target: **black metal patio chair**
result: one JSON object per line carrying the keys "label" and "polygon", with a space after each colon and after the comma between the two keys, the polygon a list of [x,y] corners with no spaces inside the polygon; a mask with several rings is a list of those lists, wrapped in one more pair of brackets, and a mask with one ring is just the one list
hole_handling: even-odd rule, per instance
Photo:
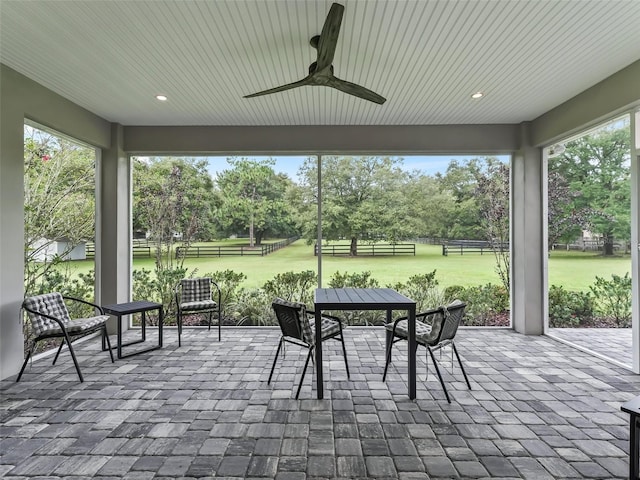
{"label": "black metal patio chair", "polygon": [[[216,282],[208,277],[202,277],[200,278],[186,278],[181,280],[175,288],[175,297],[177,308],[177,317],[179,344],[181,347],[181,338],[183,319],[184,315],[191,315],[208,313],[208,328],[210,331],[213,313],[216,313],[218,318],[218,340],[221,341],[221,325],[222,321],[221,308],[221,290]],[[212,298],[212,286],[215,288],[217,301]]]}
{"label": "black metal patio chair", "polygon": [[[426,347],[427,353],[425,357],[428,373],[428,357],[432,358],[436,372],[448,402],[452,403],[435,357],[434,352],[450,345],[457,359],[469,390],[471,386],[457,350],[454,341],[458,328],[464,315],[466,304],[458,299],[448,305],[416,314],[416,344]],[[407,317],[402,317],[385,326],[387,335],[387,347],[385,367],[382,380],[385,381],[392,354],[392,345],[399,341],[408,339],[408,322]]]}
{"label": "black metal patio chair", "polygon": [[[286,301],[281,298],[277,298],[271,303],[282,332],[267,384],[270,384],[280,352],[285,342],[294,344],[309,349],[295,398],[298,399],[309,362],[314,355],[315,347],[315,312],[306,309],[306,304]],[[333,339],[341,342],[347,375],[350,378],[345,345],[344,342],[342,321],[337,317],[322,314],[322,341]]]}
{"label": "black metal patio chair", "polygon": [[[27,316],[30,320],[34,336],[19,374],[15,382],[19,382],[37,343],[42,340],[50,338],[63,338],[53,361],[54,366],[64,345],[67,344],[80,381],[83,382],[83,377],[71,342],[97,331],[102,331],[102,343],[107,345],[112,364],[114,360],[106,327],[106,323],[109,318],[100,306],[81,299],[62,295],[57,292],[26,297],[22,304],[22,309],[27,312]],[[89,318],[71,319],[64,299],[69,301],[82,303],[93,307],[100,314]]]}

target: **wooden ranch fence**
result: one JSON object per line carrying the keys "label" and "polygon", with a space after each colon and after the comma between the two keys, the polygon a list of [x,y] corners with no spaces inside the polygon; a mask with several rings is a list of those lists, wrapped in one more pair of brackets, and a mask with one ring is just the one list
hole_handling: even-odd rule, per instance
{"label": "wooden ranch fence", "polygon": [[[357,252],[358,256],[368,256],[395,255],[406,254],[415,255],[415,244],[363,244],[357,246]],[[323,255],[338,256],[350,256],[350,245],[323,245],[321,251]],[[318,249],[317,244],[314,247],[314,255],[318,256]]]}
{"label": "wooden ranch fence", "polygon": [[240,246],[201,246],[177,247],[175,252],[176,258],[222,257],[223,256],[246,256],[250,255],[263,256],[267,255],[289,245],[298,239],[296,236],[288,239],[273,243],[268,244],[264,244],[258,247]]}
{"label": "wooden ranch fence", "polygon": [[[446,256],[450,253],[463,255],[465,253],[479,253],[482,255],[485,253],[493,253],[493,250],[489,242],[485,241],[469,240],[452,240],[442,244],[442,255]],[[507,244],[502,244],[499,251],[509,251],[509,245]]]}

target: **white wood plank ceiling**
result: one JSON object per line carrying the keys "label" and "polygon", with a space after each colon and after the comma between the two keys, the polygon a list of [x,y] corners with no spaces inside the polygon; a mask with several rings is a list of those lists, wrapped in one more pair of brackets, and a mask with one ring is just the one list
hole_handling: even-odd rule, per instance
{"label": "white wood plank ceiling", "polygon": [[[310,37],[320,32],[332,2],[328,0],[73,0],[0,0],[0,62],[110,121],[128,125],[397,125],[514,123],[531,120],[640,58],[640,0],[342,0],[345,10],[334,62],[336,76],[367,87],[388,99],[382,106],[324,87],[307,86],[262,97],[246,99],[242,96],[304,78],[317,53],[309,44]],[[163,104],[153,97],[161,92],[169,97]],[[486,93],[481,100],[470,99],[476,90]]]}

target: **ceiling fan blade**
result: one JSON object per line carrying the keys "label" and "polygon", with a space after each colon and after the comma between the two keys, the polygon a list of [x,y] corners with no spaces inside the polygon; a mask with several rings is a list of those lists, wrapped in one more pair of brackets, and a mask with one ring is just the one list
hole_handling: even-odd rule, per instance
{"label": "ceiling fan blade", "polygon": [[320,71],[330,66],[333,62],[342,20],[344,10],[344,6],[336,3],[333,3],[327,16],[318,42],[317,51],[317,70]]}
{"label": "ceiling fan blade", "polygon": [[242,98],[250,98],[270,94],[284,91],[298,87],[310,84],[310,76],[308,76],[303,79],[298,81],[283,85],[266,90],[247,95]]}
{"label": "ceiling fan blade", "polygon": [[339,90],[345,93],[370,101],[379,104],[385,104],[386,99],[378,94],[364,87],[332,76],[326,83],[326,85]]}

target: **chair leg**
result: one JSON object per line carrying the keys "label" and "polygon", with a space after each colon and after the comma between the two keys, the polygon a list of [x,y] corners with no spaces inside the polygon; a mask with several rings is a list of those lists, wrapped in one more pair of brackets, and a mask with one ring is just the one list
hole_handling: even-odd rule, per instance
{"label": "chair leg", "polygon": [[433,353],[431,349],[427,345],[427,348],[432,359],[434,364],[437,375],[439,379],[444,392],[448,403],[451,403],[451,401],[447,390],[443,379],[439,369],[438,364]]}
{"label": "chair leg", "polygon": [[387,371],[388,371],[388,367],[391,361],[393,340],[393,333],[386,329],[386,358],[384,371],[383,376],[383,383],[386,379]]}
{"label": "chair leg", "polygon": [[70,340],[65,330],[65,338],[74,364],[78,375],[80,380],[80,382],[84,382],[83,377],[78,363]]}
{"label": "chair leg", "polygon": [[181,342],[182,324],[182,314],[179,310],[177,313],[176,320],[177,318],[178,335],[179,347],[181,346]]}
{"label": "chair leg", "polygon": [[471,386],[464,368],[454,342],[451,343],[454,352],[459,364],[462,371],[464,377],[469,389],[471,390]]}
{"label": "chair leg", "polygon": [[222,323],[221,311],[219,307],[217,312],[218,314],[218,341],[221,341],[221,321]]}
{"label": "chair leg", "polygon": [[295,398],[297,400],[299,396],[303,382],[308,366],[311,355],[315,347],[312,346],[309,350],[302,374],[297,390]]}
{"label": "chair leg", "polygon": [[18,376],[15,383],[19,382],[22,376],[28,362],[30,358],[35,347],[36,342],[32,342],[31,346],[29,349],[26,357],[23,364]]}
{"label": "chair leg", "polygon": [[55,365],[56,363],[63,346],[65,342],[65,339],[63,338],[58,349],[56,354],[53,360],[52,365]]}
{"label": "chair leg", "polygon": [[[221,341],[221,313],[219,309],[217,310],[218,316],[218,341]],[[209,316],[208,317],[208,330],[210,330],[214,311],[212,310],[208,312]]]}
{"label": "chair leg", "polygon": [[341,332],[340,339],[342,346],[343,353],[345,364],[347,375],[348,379],[350,379],[350,375],[348,363],[347,358],[346,349],[345,347],[343,334]]}
{"label": "chair leg", "polygon": [[106,344],[111,360],[112,363],[114,363],[114,359],[110,341],[109,336],[107,330],[106,324],[104,324],[102,330],[102,338],[103,346],[106,341]]}
{"label": "chair leg", "polygon": [[278,346],[274,360],[272,366],[268,381],[268,384],[270,384],[275,368],[278,357],[283,344],[283,339],[281,336]]}

